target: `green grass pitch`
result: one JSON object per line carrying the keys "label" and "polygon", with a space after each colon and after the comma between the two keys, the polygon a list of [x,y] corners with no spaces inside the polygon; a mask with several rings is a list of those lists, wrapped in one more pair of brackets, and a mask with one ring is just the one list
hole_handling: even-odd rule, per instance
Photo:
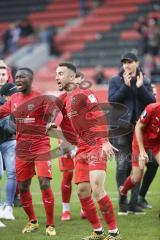
{"label": "green grass pitch", "polygon": [[[158,213],[160,209],[160,185],[159,181],[160,177],[160,173],[157,174],[147,196],[149,203],[154,207],[150,210],[146,210],[146,215],[140,216],[131,215],[125,216],[117,216],[118,204],[117,193],[116,189],[115,176],[115,164],[114,160],[108,163],[107,175],[106,180],[106,187],[107,191],[110,195],[113,202],[119,228],[122,234],[124,240],[160,240],[160,221],[158,218]],[[86,220],[81,220],[79,216],[80,209],[80,205],[76,193],[76,187],[73,183],[73,189],[71,201],[72,219],[70,222],[60,222],[61,208],[61,195],[60,191],[61,175],[59,171],[58,165],[58,161],[54,159],[53,164],[53,179],[51,185],[54,191],[55,199],[55,219],[57,235],[58,236],[52,237],[56,240],[80,240],[81,238],[90,234],[92,230],[89,224]],[[27,219],[22,209],[23,208],[14,208],[15,221],[2,221],[8,226],[4,229],[0,228],[0,240],[27,240],[31,239],[36,240],[43,240],[52,238],[45,235],[45,215],[41,199],[41,195],[36,177],[33,178],[31,191],[33,195],[33,200],[40,227],[38,231],[33,233],[23,234],[20,232],[27,222]],[[101,218],[104,228],[107,232],[106,226]],[[4,190],[4,179],[2,183]]]}

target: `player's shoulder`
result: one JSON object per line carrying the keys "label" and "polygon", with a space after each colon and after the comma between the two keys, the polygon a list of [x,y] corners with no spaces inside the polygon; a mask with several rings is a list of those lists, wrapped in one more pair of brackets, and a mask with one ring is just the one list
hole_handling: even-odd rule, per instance
{"label": "player's shoulder", "polygon": [[74,95],[79,94],[87,96],[94,93],[93,92],[93,91],[89,89],[85,89],[81,88],[78,86],[77,88],[76,86],[76,90],[75,88],[73,92]]}
{"label": "player's shoulder", "polygon": [[66,92],[61,94],[57,97],[62,101],[65,102],[65,101],[67,97],[67,93]]}
{"label": "player's shoulder", "polygon": [[78,88],[76,92],[77,93],[73,95],[78,95],[76,96],[81,97],[81,101],[82,99],[86,101],[87,101],[87,102],[92,104],[94,103],[98,103],[98,100],[95,94],[92,90],[88,89],[82,89]]}
{"label": "player's shoulder", "polygon": [[43,93],[37,90],[32,90],[31,93],[31,95],[36,96],[40,96],[45,95]]}
{"label": "player's shoulder", "polygon": [[158,102],[154,103],[152,103],[148,105],[147,104],[146,110],[152,112],[153,112],[159,109],[160,111],[160,103]]}
{"label": "player's shoulder", "polygon": [[18,99],[21,95],[21,93],[19,92],[15,92],[17,93],[12,94],[10,98],[11,100],[14,99]]}

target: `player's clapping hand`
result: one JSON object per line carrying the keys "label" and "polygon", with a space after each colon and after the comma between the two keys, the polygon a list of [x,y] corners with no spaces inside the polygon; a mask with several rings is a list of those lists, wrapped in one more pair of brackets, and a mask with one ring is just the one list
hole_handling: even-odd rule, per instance
{"label": "player's clapping hand", "polygon": [[140,73],[137,77],[136,85],[138,89],[139,88],[143,85],[143,81],[144,81],[142,72],[140,72]]}
{"label": "player's clapping hand", "polygon": [[132,79],[130,72],[126,71],[125,71],[123,75],[123,77],[125,85],[127,85],[129,88],[131,85],[131,77]]}
{"label": "player's clapping hand", "polygon": [[147,153],[144,151],[142,152],[140,152],[138,160],[139,160],[139,166],[141,170],[143,170],[145,165],[149,160]]}

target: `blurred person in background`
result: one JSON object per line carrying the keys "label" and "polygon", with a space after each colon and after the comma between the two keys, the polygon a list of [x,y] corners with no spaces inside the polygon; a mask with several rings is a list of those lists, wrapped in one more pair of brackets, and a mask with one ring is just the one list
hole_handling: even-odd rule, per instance
{"label": "blurred person in background", "polygon": [[60,54],[59,50],[58,49],[56,44],[55,37],[57,33],[57,30],[55,26],[44,26],[44,25],[40,27],[38,31],[37,35],[39,42],[44,43],[46,43],[48,45],[49,53],[50,55],[54,55],[59,56]]}
{"label": "blurred person in background", "polygon": [[[15,168],[16,152],[16,142],[15,138],[16,128],[13,117],[12,116],[8,116],[3,118],[0,120],[0,151],[1,161],[3,162],[5,169],[7,177],[6,178],[6,186],[5,203],[3,206],[1,196],[0,194],[0,218],[3,219],[10,220],[14,220],[15,218],[13,214],[13,205],[16,187],[16,172]],[[17,90],[16,86],[12,83],[5,83],[0,90],[1,98],[0,104],[3,105],[5,102],[5,100],[9,99],[11,95],[17,92]]]}
{"label": "blurred person in background", "polygon": [[93,78],[95,82],[97,85],[104,84],[108,84],[108,79],[104,71],[103,66],[99,65],[97,67],[96,65],[94,76],[93,74]]}
{"label": "blurred person in background", "polygon": [[8,68],[8,67],[3,60],[0,60],[0,71],[1,69],[0,74],[0,88],[7,82],[13,82],[13,79],[12,74],[10,68]]}
{"label": "blurred person in background", "polygon": [[87,14],[89,9],[88,8],[87,4],[87,0],[79,0],[80,8],[80,15],[83,16]]}
{"label": "blurred person in background", "polygon": [[19,26],[18,23],[15,22],[10,24],[8,29],[4,32],[3,37],[2,35],[3,45],[2,56],[5,57],[9,54],[12,54],[13,53],[18,49],[19,45],[20,33],[21,31]]}
{"label": "blurred person in background", "polygon": [[20,37],[28,37],[32,36],[35,32],[34,27],[33,27],[31,22],[27,19],[24,20],[19,23],[20,33]]}

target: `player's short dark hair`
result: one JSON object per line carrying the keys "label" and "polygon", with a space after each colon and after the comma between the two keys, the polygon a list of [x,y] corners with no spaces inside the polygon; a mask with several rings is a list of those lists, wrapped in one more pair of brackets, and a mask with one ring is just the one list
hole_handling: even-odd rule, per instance
{"label": "player's short dark hair", "polygon": [[81,77],[83,79],[84,78],[84,74],[82,72],[78,71],[76,73],[76,78]]}
{"label": "player's short dark hair", "polygon": [[62,67],[66,67],[71,70],[75,73],[76,73],[77,69],[76,71],[76,66],[71,62],[63,62],[59,63],[59,66]]}
{"label": "player's short dark hair", "polygon": [[27,71],[29,73],[33,76],[34,75],[33,71],[29,68],[25,67],[21,67],[23,68],[18,68],[17,71],[22,70]]}

